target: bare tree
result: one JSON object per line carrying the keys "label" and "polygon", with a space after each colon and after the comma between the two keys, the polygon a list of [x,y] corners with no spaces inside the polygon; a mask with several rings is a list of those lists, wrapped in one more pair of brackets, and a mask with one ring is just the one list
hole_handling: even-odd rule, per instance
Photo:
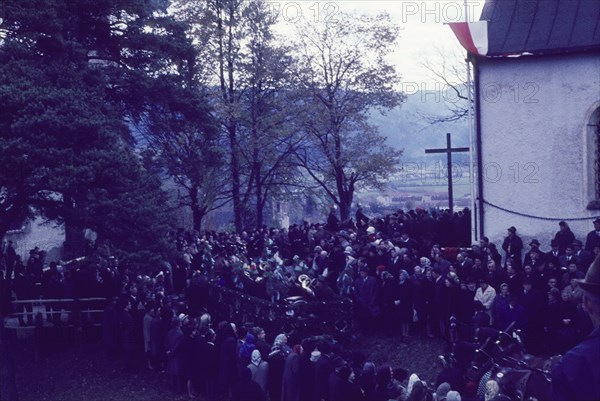
{"label": "bare tree", "polygon": [[294,168],[289,162],[290,156],[299,142],[295,133],[290,127],[294,114],[287,97],[293,90],[289,81],[292,60],[289,46],[283,46],[271,30],[277,19],[264,0],[206,0],[202,1],[180,0],[176,4],[178,17],[190,22],[194,28],[191,33],[200,52],[199,61],[202,65],[199,74],[207,89],[221,128],[223,149],[227,149],[226,156],[229,173],[228,183],[233,207],[235,228],[239,231],[245,226],[251,224],[262,224],[263,210],[270,196],[283,186],[293,184]]}
{"label": "bare tree", "polygon": [[249,218],[245,225],[253,224],[258,227],[262,226],[264,208],[271,196],[280,194],[288,187],[300,184],[297,169],[291,162],[293,153],[303,139],[294,129],[294,121],[298,115],[299,110],[291,99],[295,96],[293,88],[291,48],[285,45],[273,34],[272,29],[276,16],[270,11],[265,2],[257,1],[248,4],[243,15],[249,28],[246,38],[243,85],[245,90],[240,102],[240,151],[242,166],[241,172],[245,183],[243,190],[242,203],[247,210],[253,209],[253,213],[246,213]]}
{"label": "bare tree", "polygon": [[224,172],[223,156],[219,146],[216,124],[199,91],[191,81],[184,87],[166,86],[159,90],[156,97],[137,126],[149,151],[146,155],[151,155],[162,171],[166,172],[184,193],[179,199],[179,206],[189,207],[192,212],[194,229],[200,230],[205,216],[211,211],[223,206],[230,198]]}
{"label": "bare tree", "polygon": [[438,58],[440,62],[434,63],[430,60],[426,60],[420,64],[429,71],[434,78],[441,86],[444,96],[447,111],[444,115],[439,115],[419,113],[419,115],[432,124],[436,124],[446,122],[453,122],[468,118],[468,86],[466,81],[467,75],[466,63],[460,61],[464,60],[464,56],[462,56],[456,51],[449,53],[437,48]]}
{"label": "bare tree", "polygon": [[305,145],[295,152],[298,163],[307,173],[328,195],[333,202],[339,206],[341,219],[348,219],[355,190],[362,188],[382,188],[390,174],[395,173],[401,152],[385,144],[385,138],[378,134],[377,128],[368,124],[368,113],[375,109],[384,112],[400,105],[405,95],[397,90],[400,80],[395,68],[386,58],[393,49],[401,29],[392,23],[388,14],[381,13],[375,16],[348,14],[339,14],[325,23],[303,21],[298,31],[298,65],[299,89],[304,95],[304,114],[301,120],[301,127],[308,136]]}

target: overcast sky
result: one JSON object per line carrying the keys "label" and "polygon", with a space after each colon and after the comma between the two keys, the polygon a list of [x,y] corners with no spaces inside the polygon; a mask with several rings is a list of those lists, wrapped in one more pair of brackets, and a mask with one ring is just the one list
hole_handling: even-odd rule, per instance
{"label": "overcast sky", "polygon": [[268,4],[279,11],[279,27],[284,31],[292,27],[299,15],[312,20],[324,21],[340,12],[376,13],[382,11],[387,11],[395,22],[403,28],[397,50],[391,59],[396,65],[405,83],[413,83],[431,90],[434,80],[431,74],[421,64],[427,60],[433,64],[441,62],[439,54],[445,54],[447,59],[457,63],[462,62],[466,53],[458,43],[451,30],[445,23],[465,21],[467,12],[471,21],[479,19],[484,2],[484,0],[467,0],[465,13],[465,0],[383,0],[341,0],[331,1],[297,0],[293,1],[281,0],[268,1]]}

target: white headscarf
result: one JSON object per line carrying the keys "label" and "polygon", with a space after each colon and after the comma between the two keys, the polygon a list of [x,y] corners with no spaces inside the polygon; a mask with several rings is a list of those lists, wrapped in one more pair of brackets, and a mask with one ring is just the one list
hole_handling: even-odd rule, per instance
{"label": "white headscarf", "polygon": [[499,392],[499,386],[497,382],[493,380],[489,380],[486,384],[486,390],[484,398],[485,401],[489,401],[495,397]]}
{"label": "white headscarf", "polygon": [[284,342],[284,340],[286,337],[286,335],[282,333],[282,334],[277,335],[276,339],[275,337],[274,343],[272,348],[273,350],[277,350],[280,349]]}
{"label": "white headscarf", "polygon": [[257,349],[256,349],[252,351],[251,358],[251,363],[254,365],[259,366],[262,360],[260,351]]}
{"label": "white headscarf", "polygon": [[406,391],[407,397],[412,393],[413,388],[414,384],[418,381],[420,381],[420,379],[417,374],[414,373],[410,375]]}

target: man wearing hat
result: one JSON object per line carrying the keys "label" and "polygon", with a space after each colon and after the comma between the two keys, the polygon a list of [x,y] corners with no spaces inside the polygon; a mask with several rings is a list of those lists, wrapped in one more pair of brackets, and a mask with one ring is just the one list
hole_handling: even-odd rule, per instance
{"label": "man wearing hat", "polygon": [[577,261],[579,267],[582,268],[587,269],[590,264],[592,263],[593,259],[593,254],[590,252],[583,249],[583,245],[582,241],[575,239],[572,244],[575,257]]}
{"label": "man wearing hat", "polygon": [[583,300],[583,308],[589,315],[594,328],[591,334],[584,340],[565,354],[552,371],[552,381],[554,400],[600,400],[600,348],[600,257],[597,257],[587,272],[585,279],[578,281],[584,291]]}
{"label": "man wearing hat", "polygon": [[511,258],[514,260],[516,268],[520,269],[522,265],[522,253],[523,243],[521,238],[516,235],[516,229],[513,225],[507,229],[509,235],[504,239],[502,247],[506,254],[506,259]]}
{"label": "man wearing hat", "polygon": [[559,249],[558,241],[557,241],[553,239],[551,242],[551,251],[546,254],[545,257],[545,261],[547,262],[551,262],[555,265],[559,267],[560,263],[559,257],[563,254]]}
{"label": "man wearing hat", "polygon": [[531,263],[531,253],[534,252],[539,252],[541,253],[540,249],[539,249],[541,245],[539,241],[536,239],[532,239],[529,244],[530,248],[530,249],[525,255],[523,263],[523,266],[532,264]]}
{"label": "man wearing hat", "polygon": [[593,221],[594,226],[594,230],[590,231],[587,235],[586,239],[585,250],[593,254],[593,251],[596,246],[600,246],[600,218],[598,218]]}

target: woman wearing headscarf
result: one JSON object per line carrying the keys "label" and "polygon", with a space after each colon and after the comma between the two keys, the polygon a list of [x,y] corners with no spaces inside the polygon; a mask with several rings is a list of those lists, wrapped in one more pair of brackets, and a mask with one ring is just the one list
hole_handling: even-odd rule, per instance
{"label": "woman wearing headscarf", "polygon": [[409,401],[427,401],[432,398],[431,394],[426,386],[422,381],[418,380],[413,384],[412,389],[408,396],[406,400]]}
{"label": "woman wearing headscarf", "polygon": [[448,393],[451,389],[450,383],[444,382],[437,387],[435,394],[434,392],[434,401],[445,401]]}
{"label": "woman wearing headscarf", "polygon": [[268,380],[267,379],[269,397],[271,401],[280,401],[282,393],[282,384],[285,359],[288,355],[287,336],[282,333],[277,336],[273,344],[271,352],[268,356],[267,361],[269,365]]}
{"label": "woman wearing headscarf", "polygon": [[252,374],[252,380],[256,381],[260,385],[262,390],[266,394],[268,390],[267,386],[268,380],[268,373],[269,367],[268,362],[262,360],[261,354],[259,350],[256,349],[252,351],[251,361],[249,365],[247,366],[250,370]]}
{"label": "woman wearing headscarf", "polygon": [[431,268],[431,261],[429,258],[425,257],[421,257],[419,260],[419,265],[423,271],[426,271],[430,266]]}

